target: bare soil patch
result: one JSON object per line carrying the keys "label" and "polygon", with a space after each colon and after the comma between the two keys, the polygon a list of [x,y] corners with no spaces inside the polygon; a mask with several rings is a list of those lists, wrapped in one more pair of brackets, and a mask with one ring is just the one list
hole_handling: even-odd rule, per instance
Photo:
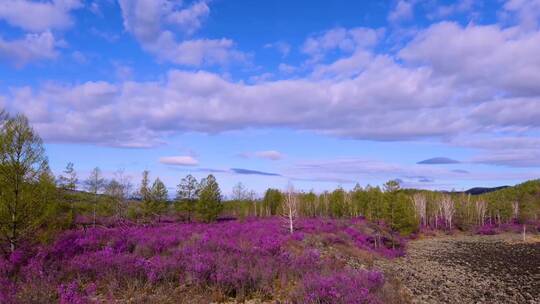
{"label": "bare soil patch", "polygon": [[406,257],[393,260],[379,260],[374,263],[386,272],[388,276],[394,276],[400,280],[415,303],[540,303],[540,242],[529,241],[525,243],[518,241],[518,236],[512,235],[484,236],[462,236],[456,236],[416,240],[409,243]]}

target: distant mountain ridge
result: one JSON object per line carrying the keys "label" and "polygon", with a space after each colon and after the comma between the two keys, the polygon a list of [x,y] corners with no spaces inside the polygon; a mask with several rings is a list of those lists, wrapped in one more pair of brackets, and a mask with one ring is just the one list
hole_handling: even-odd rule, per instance
{"label": "distant mountain ridge", "polygon": [[489,187],[475,187],[467,190],[463,193],[474,195],[478,195],[492,192],[505,189],[511,187],[506,185],[507,186]]}

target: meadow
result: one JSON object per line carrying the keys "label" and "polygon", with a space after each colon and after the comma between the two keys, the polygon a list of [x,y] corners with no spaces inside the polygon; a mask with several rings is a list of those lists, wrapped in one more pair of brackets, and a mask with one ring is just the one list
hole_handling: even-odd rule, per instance
{"label": "meadow", "polygon": [[405,240],[390,234],[389,230],[362,220],[305,219],[298,222],[294,233],[289,233],[280,218],[225,220],[209,224],[201,223],[166,223],[142,225],[127,225],[69,230],[64,232],[51,244],[26,248],[22,247],[12,253],[7,260],[0,260],[1,287],[0,303],[38,303],[49,302],[72,303],[119,302],[156,303],[203,302],[256,299],[263,301],[278,300],[297,303],[382,303],[396,295],[382,273],[365,265],[360,268],[351,263],[356,260],[364,262],[376,258],[391,259],[404,254]]}
{"label": "meadow", "polygon": [[[519,241],[483,245],[483,240],[473,239],[470,252],[494,252],[493,257],[502,257],[501,267],[492,271],[497,276],[514,268],[525,269],[510,262],[514,256],[536,265],[540,224],[540,180],[533,180],[511,187],[491,189],[482,193],[432,191],[402,188],[398,180],[391,180],[381,186],[357,186],[349,190],[342,188],[319,193],[296,190],[290,183],[284,190],[269,187],[261,198],[238,183],[228,198],[224,196],[216,178],[212,174],[199,180],[189,175],[180,180],[174,196],[157,176],[151,183],[149,171],[144,171],[137,189],[133,191],[130,179],[120,173],[106,179],[97,167],[81,182],[72,163],[57,177],[50,170],[42,141],[23,115],[13,117],[5,116],[0,129],[0,303],[208,303],[212,302],[295,303],[408,303],[419,297],[438,302],[455,301],[465,297],[444,298],[446,293],[423,294],[425,282],[454,282],[447,276],[452,273],[465,273],[472,281],[482,276],[490,264],[466,255],[456,256],[446,240],[439,241],[440,235],[453,238],[465,235],[487,236],[508,233],[518,237]],[[511,301],[535,297],[534,279],[538,274],[535,269],[522,276],[527,286],[517,290],[510,280],[493,282],[488,278],[479,290],[495,286],[508,289]],[[433,248],[443,248],[434,252],[417,245],[424,238],[434,238]],[[492,301],[488,296],[470,297],[472,303]],[[417,279],[419,285],[411,286],[410,276]],[[467,247],[458,241],[455,248]],[[421,265],[434,265],[426,271]],[[457,283],[447,288],[455,291]],[[458,261],[448,267],[445,262]]]}

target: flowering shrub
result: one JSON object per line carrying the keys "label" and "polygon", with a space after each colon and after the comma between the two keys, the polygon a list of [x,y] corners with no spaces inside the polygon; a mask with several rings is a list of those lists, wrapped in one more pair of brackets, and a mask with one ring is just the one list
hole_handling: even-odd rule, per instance
{"label": "flowering shrub", "polygon": [[[523,225],[516,221],[511,222],[498,224],[492,223],[486,223],[485,225],[476,227],[475,232],[481,235],[493,235],[502,233],[506,232],[515,233],[522,233]],[[527,227],[527,231],[534,232],[536,224],[540,229],[540,224],[538,224],[533,221],[529,221],[524,225]]]}
{"label": "flowering shrub", "polygon": [[391,245],[386,242],[376,243],[370,229],[364,221],[308,219],[300,221],[294,234],[290,234],[283,228],[278,218],[229,221],[209,224],[189,223],[168,223],[146,227],[134,226],[67,231],[51,245],[35,248],[29,256],[13,255],[10,260],[0,260],[0,302],[10,303],[16,293],[22,293],[30,286],[47,289],[44,293],[56,293],[59,303],[87,303],[90,298],[99,298],[100,294],[109,297],[122,297],[122,291],[135,282],[153,286],[171,284],[192,290],[214,290],[223,299],[232,297],[241,299],[253,297],[272,299],[279,297],[293,298],[302,303],[375,303],[377,290],[385,283],[381,273],[349,269],[331,257],[321,253],[322,249],[309,242],[309,238],[323,234],[327,235],[331,243],[337,243],[388,256],[397,256],[403,252],[403,242],[398,240]]}
{"label": "flowering shrub", "polygon": [[373,294],[373,291],[379,289],[384,282],[383,276],[380,272],[348,269],[346,270],[325,275],[318,273],[312,273],[305,276],[302,281],[302,286],[297,297],[298,302],[307,303],[349,304],[372,303],[381,303]]}

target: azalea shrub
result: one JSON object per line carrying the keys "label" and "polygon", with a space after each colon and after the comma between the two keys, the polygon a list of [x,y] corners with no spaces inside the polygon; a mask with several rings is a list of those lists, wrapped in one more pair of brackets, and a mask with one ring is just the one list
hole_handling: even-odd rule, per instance
{"label": "azalea shrub", "polygon": [[36,302],[90,303],[126,300],[130,292],[168,293],[171,300],[189,302],[188,295],[207,297],[200,301],[223,301],[233,298],[239,299],[284,300],[300,303],[379,303],[385,279],[381,273],[374,270],[352,268],[347,262],[332,256],[330,248],[337,245],[376,256],[393,257],[403,254],[405,244],[403,240],[389,233],[384,227],[358,220],[307,219],[299,221],[293,234],[288,233],[280,218],[233,220],[208,224],[196,223],[165,223],[143,226],[137,225],[67,231],[50,245],[23,248],[0,260],[0,303]]}

